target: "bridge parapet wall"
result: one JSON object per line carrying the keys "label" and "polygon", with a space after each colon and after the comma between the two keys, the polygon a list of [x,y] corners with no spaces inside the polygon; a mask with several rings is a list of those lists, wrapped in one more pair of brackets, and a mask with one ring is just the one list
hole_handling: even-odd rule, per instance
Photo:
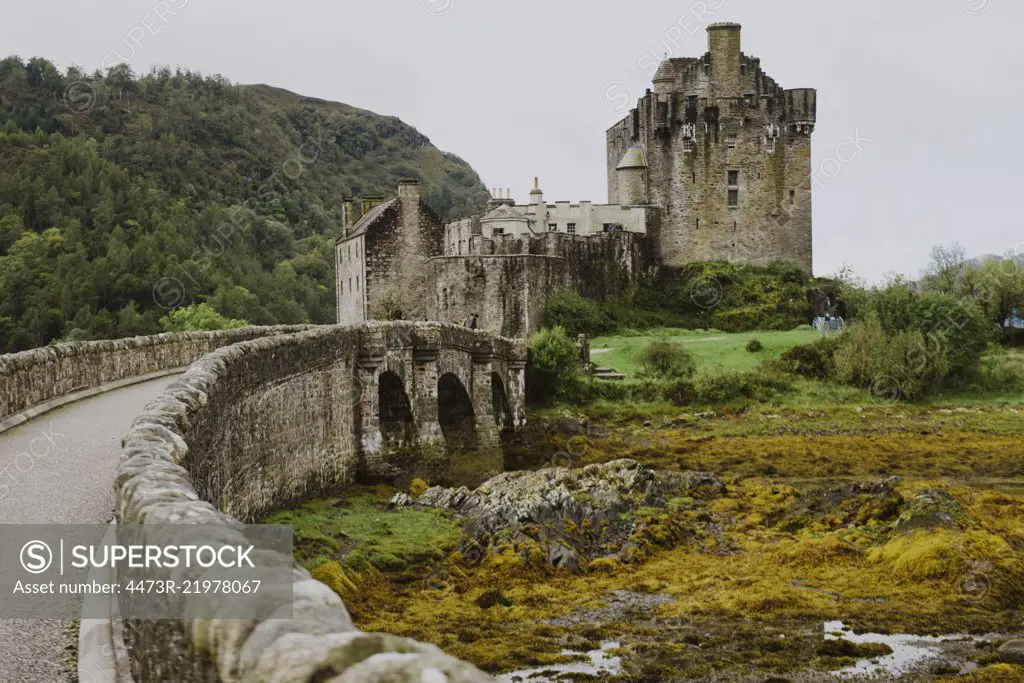
{"label": "bridge parapet wall", "polygon": [[310,326],[276,326],[272,327],[253,327],[222,331],[169,333],[151,336],[114,340],[62,343],[14,354],[0,355],[0,422],[13,415],[56,399],[118,381],[186,367],[211,351],[227,345],[262,337],[298,332]]}
{"label": "bridge parapet wall", "polygon": [[[138,418],[125,438],[117,482],[117,518],[124,524],[198,523],[231,526],[301,499],[335,490],[351,482],[360,464],[366,402],[365,377],[376,377],[379,366],[402,367],[414,389],[416,372],[434,377],[435,401],[438,359],[460,349],[464,358],[459,372],[494,371],[496,366],[513,365],[510,384],[518,383],[526,357],[525,345],[463,328],[435,323],[370,323],[354,326],[320,328],[248,341],[219,349],[199,360]],[[337,595],[297,566],[294,579],[293,615],[291,619],[133,622],[128,630],[135,681],[442,681],[468,683],[493,680],[473,667],[445,655],[436,648],[403,638],[358,632]],[[521,403],[516,401],[513,412],[521,416]],[[471,396],[483,393],[470,387]]]}

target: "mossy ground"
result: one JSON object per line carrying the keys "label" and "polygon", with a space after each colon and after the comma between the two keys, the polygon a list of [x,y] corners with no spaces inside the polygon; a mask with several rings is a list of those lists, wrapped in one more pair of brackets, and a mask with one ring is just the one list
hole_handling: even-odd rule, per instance
{"label": "mossy ground", "polygon": [[[473,564],[459,554],[459,520],[430,512],[383,512],[390,489],[356,489],[337,499],[308,503],[302,510],[275,515],[271,521],[295,524],[301,556],[317,577],[338,589],[360,628],[414,637],[494,672],[565,662],[564,650],[587,652],[610,640],[620,641],[624,680],[706,679],[719,675],[790,678],[793,672],[837,669],[865,654],[823,649],[822,623],[839,619],[858,631],[923,634],[1024,632],[1024,460],[1021,456],[1022,413],[1015,408],[950,409],[934,407],[876,406],[805,410],[760,406],[744,411],[697,416],[680,411],[648,412],[628,408],[618,414],[598,409],[586,416],[554,411],[532,416],[530,432],[512,455],[515,470],[543,466],[573,438],[574,467],[628,457],[662,470],[711,470],[726,482],[726,493],[709,501],[680,497],[668,501],[665,510],[645,510],[649,551],[630,565],[614,559],[595,559],[579,574],[557,572],[510,549]],[[981,670],[960,681],[1024,680],[1023,668],[997,664],[991,648],[977,651]],[[893,475],[901,478],[876,494],[872,484]]]}

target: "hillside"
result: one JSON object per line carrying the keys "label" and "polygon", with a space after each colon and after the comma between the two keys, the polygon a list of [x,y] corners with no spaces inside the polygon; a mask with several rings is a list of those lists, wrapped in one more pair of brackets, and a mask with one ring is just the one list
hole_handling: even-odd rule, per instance
{"label": "hillside", "polygon": [[164,68],[138,78],[125,66],[88,76],[74,68],[63,74],[46,60],[11,58],[0,61],[0,354],[42,345],[57,339],[111,338],[160,331],[159,318],[175,306],[207,301],[222,314],[260,324],[334,322],[333,246],[340,224],[341,198],[346,195],[388,195],[401,178],[420,178],[427,202],[443,217],[463,216],[484,207],[489,195],[474,170],[458,157],[441,152],[414,128],[395,118],[266,86],[236,86],[222,78]]}

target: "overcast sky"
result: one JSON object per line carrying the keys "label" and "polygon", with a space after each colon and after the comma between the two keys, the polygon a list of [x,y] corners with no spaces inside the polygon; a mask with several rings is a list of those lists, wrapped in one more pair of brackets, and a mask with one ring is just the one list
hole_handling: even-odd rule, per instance
{"label": "overcast sky", "polygon": [[762,67],[784,87],[818,88],[818,124],[813,140],[815,161],[814,256],[816,274],[831,275],[845,262],[870,281],[892,272],[917,275],[933,245],[960,242],[970,255],[1005,252],[1024,240],[1020,211],[1012,206],[1024,193],[1022,111],[1024,107],[1024,3],[1014,0],[655,0],[382,0],[356,3],[344,0],[93,0],[50,0],[5,6],[0,35],[0,53],[47,57],[63,67],[75,64],[91,69],[125,59],[139,73],[164,64],[224,75],[235,82],[267,84],[400,117],[431,138],[434,145],[467,159],[489,187],[508,187],[525,202],[534,175],[539,176],[548,200],[607,200],[604,133],[649,85],[656,56],[699,56],[706,51],[706,23],[732,20],[743,24],[743,52],[762,58]]}

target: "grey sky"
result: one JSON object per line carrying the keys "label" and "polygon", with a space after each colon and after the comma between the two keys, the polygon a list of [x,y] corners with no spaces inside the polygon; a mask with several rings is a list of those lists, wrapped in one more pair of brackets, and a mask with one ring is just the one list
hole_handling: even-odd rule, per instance
{"label": "grey sky", "polygon": [[[1024,4],[1016,0],[631,0],[379,0],[375,2],[235,0],[50,0],[5,7],[0,32],[0,53],[48,57],[64,67],[74,63],[92,69],[123,56],[138,73],[160,63],[224,75],[235,82],[268,84],[393,115],[417,127],[439,147],[462,156],[478,170],[488,187],[510,187],[521,202],[526,200],[532,177],[538,175],[548,200],[607,200],[603,131],[624,115],[622,104],[648,87],[655,56],[699,56],[706,50],[705,22],[737,21],[743,24],[743,47],[784,87],[818,87],[818,126],[815,133],[815,272],[828,276],[845,262],[872,281],[889,272],[918,273],[933,245],[960,241],[970,255],[1005,252],[1024,240],[1021,218],[1013,206],[1024,189],[1024,135],[1021,130]],[[859,135],[859,147],[837,145]]]}

